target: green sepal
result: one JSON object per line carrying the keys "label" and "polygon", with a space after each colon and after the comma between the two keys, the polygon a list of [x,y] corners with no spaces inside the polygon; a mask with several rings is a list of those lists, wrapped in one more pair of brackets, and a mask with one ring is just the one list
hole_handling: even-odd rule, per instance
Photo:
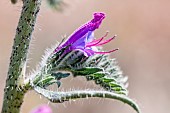
{"label": "green sepal", "polygon": [[72,70],[72,72],[74,76],[81,75],[88,75],[93,74],[104,70],[102,68],[90,67],[86,67],[84,68]]}
{"label": "green sepal", "polygon": [[54,79],[60,80],[61,78],[65,78],[69,76],[71,74],[69,73],[64,73],[59,72],[55,73],[50,74],[56,78]]}
{"label": "green sepal", "polygon": [[112,78],[106,78],[102,77],[104,78],[100,78],[104,83],[108,83],[116,81]]}
{"label": "green sepal", "polygon": [[101,73],[97,72],[99,73],[95,73],[91,75],[94,76],[95,79],[97,79],[105,76],[105,73],[99,72]]}
{"label": "green sepal", "polygon": [[58,80],[57,79],[56,83],[59,89],[60,85],[61,87],[61,82]]}
{"label": "green sepal", "polygon": [[52,82],[53,84],[55,80],[56,81],[54,76],[49,75],[45,75],[47,76],[44,76],[41,80],[37,82],[36,86],[45,87],[52,84]]}

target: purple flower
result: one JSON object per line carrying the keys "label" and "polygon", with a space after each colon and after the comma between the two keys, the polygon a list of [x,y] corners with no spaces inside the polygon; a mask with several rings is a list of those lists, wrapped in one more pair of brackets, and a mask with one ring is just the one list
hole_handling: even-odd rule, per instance
{"label": "purple flower", "polygon": [[52,113],[52,111],[50,107],[46,105],[42,105],[36,108],[31,112],[29,113]]}
{"label": "purple flower", "polygon": [[69,46],[66,52],[69,52],[73,50],[78,50],[83,52],[85,56],[89,57],[95,54],[105,54],[113,52],[117,50],[118,49],[116,49],[109,51],[105,52],[97,51],[99,50],[95,47],[103,45],[109,42],[115,38],[115,36],[107,40],[103,41],[103,40],[107,35],[109,33],[106,33],[106,35],[99,39],[96,39],[95,41],[94,32],[95,30],[99,28],[100,25],[105,17],[105,14],[103,13],[94,13],[93,15],[93,19],[88,22],[87,23],[83,25],[79,28],[70,36],[69,36],[67,41],[57,48],[56,48],[55,52],[59,51],[60,49],[64,47]]}

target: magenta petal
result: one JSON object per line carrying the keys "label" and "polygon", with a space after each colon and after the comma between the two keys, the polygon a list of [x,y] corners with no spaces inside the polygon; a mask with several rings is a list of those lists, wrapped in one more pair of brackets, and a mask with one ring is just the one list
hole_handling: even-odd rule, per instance
{"label": "magenta petal", "polygon": [[52,113],[52,111],[50,107],[46,105],[42,105],[36,108],[31,112],[29,113]]}
{"label": "magenta petal", "polygon": [[65,46],[69,44],[71,44],[80,39],[86,34],[91,31],[93,31],[99,28],[100,25],[102,21],[105,17],[105,14],[103,13],[94,13],[93,19],[80,27],[73,33],[65,43],[63,46]]}
{"label": "magenta petal", "polygon": [[82,52],[83,52],[86,57],[88,57],[94,55],[94,51],[88,49],[84,49],[78,48],[79,49],[74,49]]}
{"label": "magenta petal", "polygon": [[102,37],[102,38],[95,40],[94,39],[94,35],[93,35],[95,30],[98,29],[102,22],[105,17],[105,14],[103,13],[94,13],[93,15],[93,19],[88,22],[80,27],[71,35],[69,37],[67,41],[59,46],[59,47],[55,49],[55,52],[59,51],[64,47],[68,47],[63,54],[63,56],[71,51],[76,50],[82,51],[84,54],[84,55],[88,57],[93,55],[96,54],[105,54],[113,52],[117,50],[117,49],[105,52],[98,52],[96,46],[99,46],[105,44],[109,42],[115,38],[115,35],[114,37],[104,41],[103,40],[108,34],[108,32],[106,32],[105,36]]}

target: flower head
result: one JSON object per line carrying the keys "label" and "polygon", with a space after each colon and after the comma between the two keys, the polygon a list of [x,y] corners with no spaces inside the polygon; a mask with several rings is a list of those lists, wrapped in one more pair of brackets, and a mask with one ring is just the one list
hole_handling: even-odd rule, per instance
{"label": "flower head", "polygon": [[103,41],[103,40],[107,35],[108,33],[104,36],[103,37],[96,40],[95,41],[94,32],[97,28],[98,29],[102,22],[105,17],[105,14],[103,13],[94,13],[93,15],[93,19],[88,22],[87,23],[83,25],[79,28],[72,34],[68,37],[68,40],[56,49],[55,52],[59,51],[60,49],[64,47],[69,46],[67,50],[67,52],[69,52],[73,50],[79,50],[83,52],[86,57],[91,56],[95,54],[105,54],[110,53],[117,50],[118,49],[110,50],[112,51],[102,52],[98,51],[96,47],[99,46],[103,45],[109,42],[115,38],[115,36],[107,40]]}

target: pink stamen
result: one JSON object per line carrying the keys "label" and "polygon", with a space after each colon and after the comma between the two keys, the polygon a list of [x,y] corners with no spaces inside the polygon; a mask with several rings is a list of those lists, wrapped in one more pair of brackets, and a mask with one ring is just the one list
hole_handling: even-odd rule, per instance
{"label": "pink stamen", "polygon": [[94,46],[99,43],[105,38],[103,36],[102,38],[95,40],[94,40],[86,45],[86,47],[89,47]]}
{"label": "pink stamen", "polygon": [[86,45],[86,47],[89,47],[94,46],[98,44],[106,37],[107,37],[107,36],[109,32],[107,31],[105,35],[101,38],[94,40]]}
{"label": "pink stamen", "polygon": [[116,35],[115,36],[107,40],[103,41],[102,42],[95,45],[96,46],[100,46],[104,44],[108,43],[114,39],[115,39]]}
{"label": "pink stamen", "polygon": [[114,49],[110,51],[102,52],[95,52],[94,50],[95,53],[100,54],[108,54],[112,52],[114,52],[120,49],[117,49],[119,48],[115,49]]}

